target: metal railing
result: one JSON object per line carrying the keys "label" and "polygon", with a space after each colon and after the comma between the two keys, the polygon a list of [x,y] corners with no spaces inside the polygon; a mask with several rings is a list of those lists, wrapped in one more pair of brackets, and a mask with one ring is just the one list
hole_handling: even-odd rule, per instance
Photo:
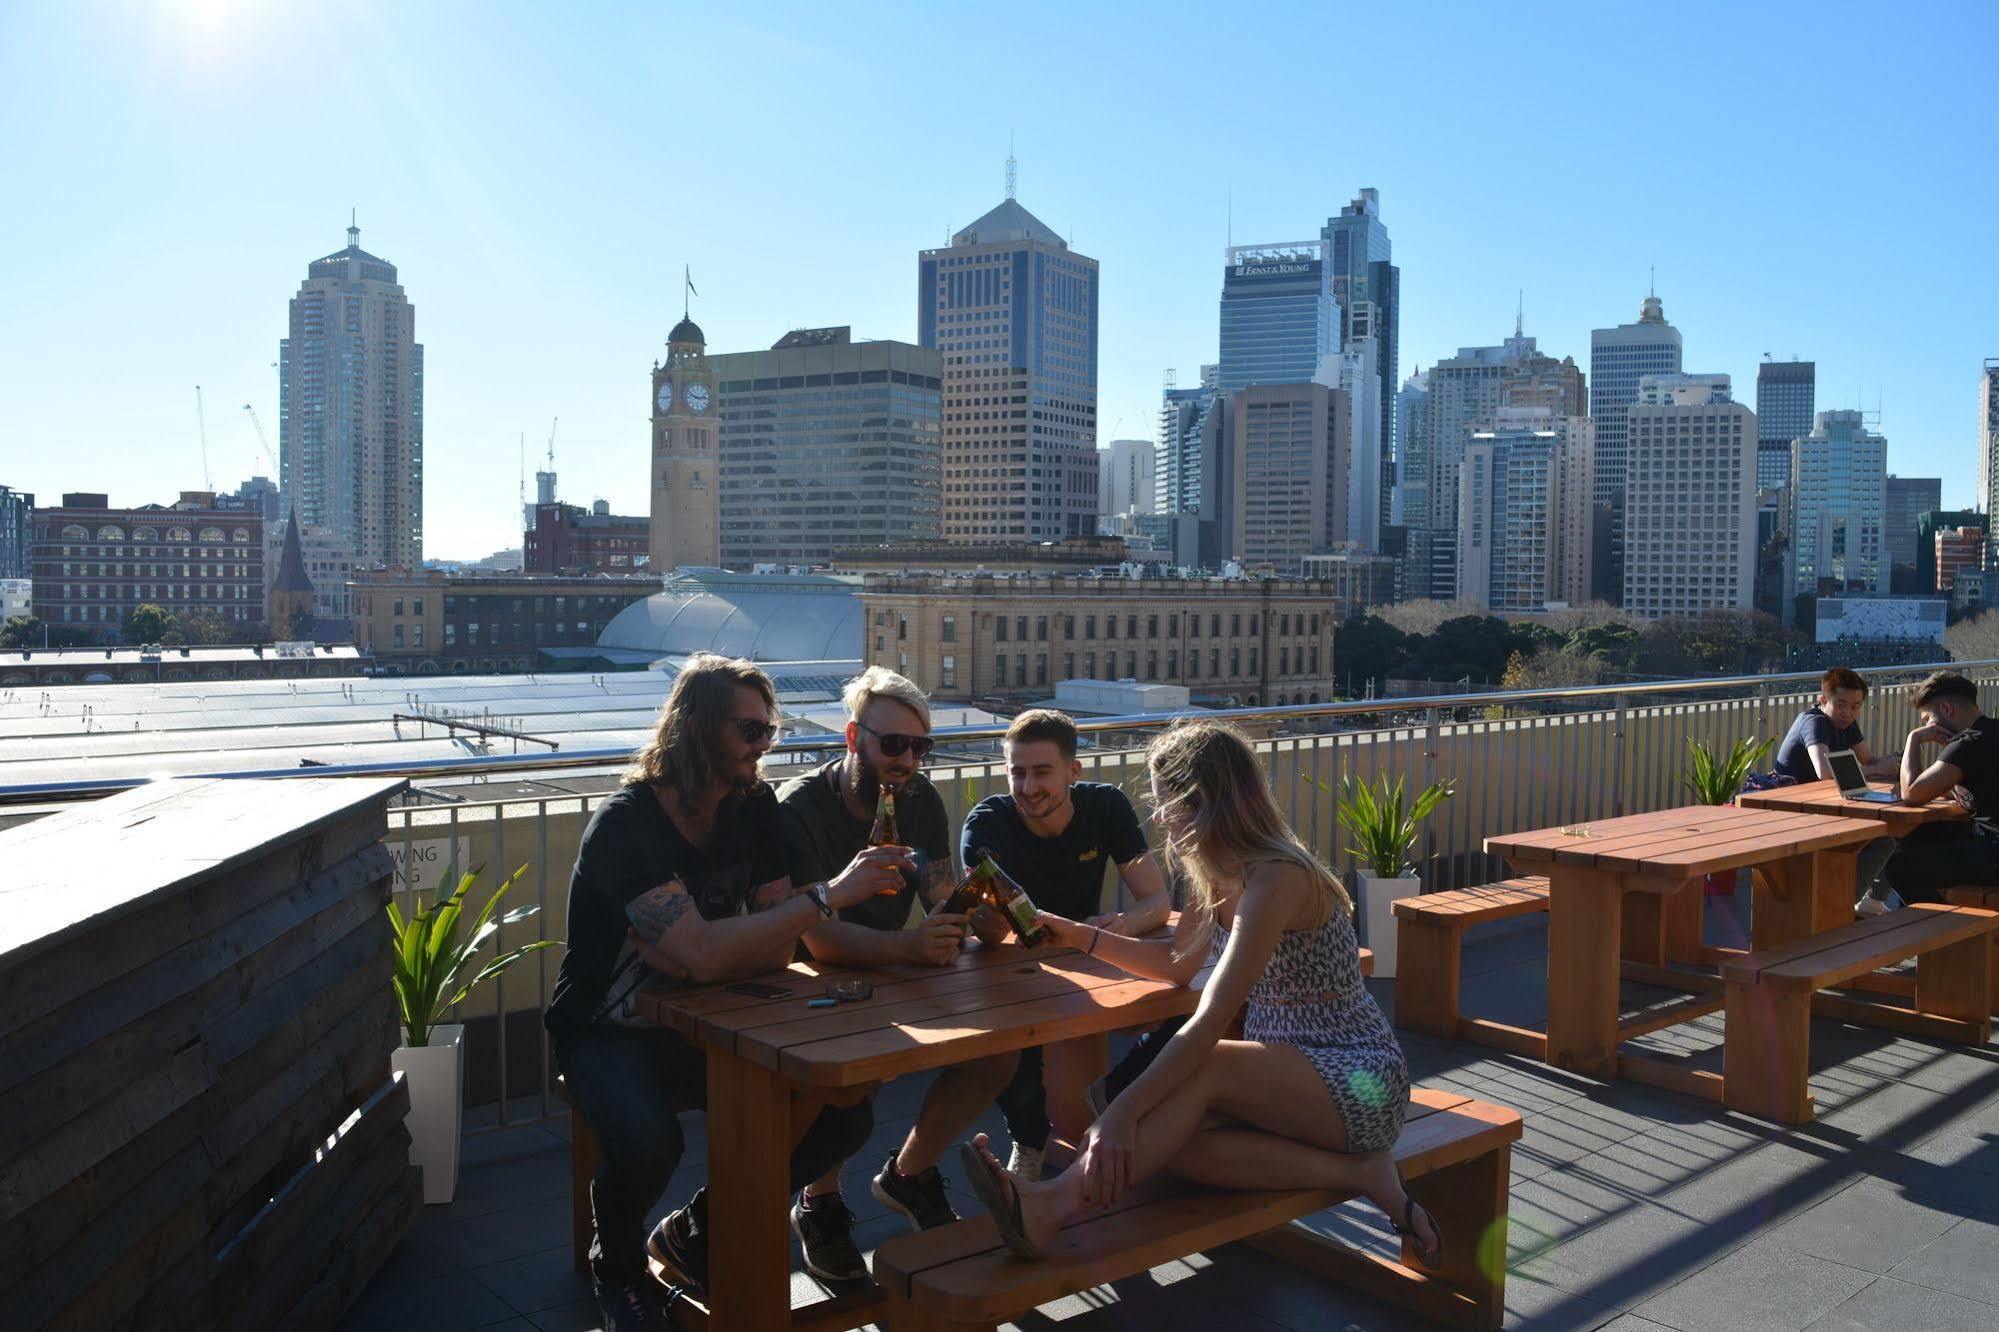
{"label": "metal railing", "polygon": [[[1819,672],[1201,711],[1198,715],[1234,720],[1252,734],[1281,805],[1303,839],[1337,872],[1352,868],[1335,809],[1341,778],[1407,777],[1414,786],[1450,779],[1457,790],[1425,827],[1419,867],[1427,890],[1456,887],[1503,872],[1481,849],[1484,836],[1535,827],[1567,825],[1686,802],[1676,783],[1691,738],[1724,748],[1740,736],[1778,737],[1816,691]],[[491,865],[490,883],[524,862],[532,866],[514,896],[532,891],[540,911],[495,941],[504,949],[534,938],[566,938],[566,881],[585,824],[605,794],[516,794],[392,809],[387,845],[399,864],[397,891],[428,890],[449,863]],[[479,1024],[480,1038],[468,1045],[468,1076],[497,1094],[497,1128],[520,1122],[509,1102],[531,1097],[527,1120],[550,1115],[551,1054],[540,1024],[561,952],[538,952],[454,1011],[453,1019]],[[631,756],[623,749],[229,772],[228,777],[382,775],[453,778],[618,770]],[[1005,770],[998,753],[948,755],[948,748],[998,740],[1004,725],[939,728],[940,749],[925,768],[956,828],[980,799],[1006,788]],[[1143,742],[1182,714],[1143,714],[1078,721],[1092,741],[1081,753],[1085,779],[1115,783],[1136,799],[1144,794]],[[1885,753],[1916,720],[1908,699],[1916,680],[1939,666],[1876,669],[1863,723]],[[137,780],[0,788],[0,801],[84,799],[142,784]],[[1984,710],[1999,713],[1999,660],[1949,664],[1979,682]],[[805,755],[844,745],[838,733],[785,739],[773,751],[781,757]]]}

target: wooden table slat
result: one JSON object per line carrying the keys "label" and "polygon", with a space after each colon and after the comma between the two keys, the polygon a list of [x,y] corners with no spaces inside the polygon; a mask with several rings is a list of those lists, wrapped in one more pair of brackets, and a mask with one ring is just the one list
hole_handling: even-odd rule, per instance
{"label": "wooden table slat", "polygon": [[[1949,797],[1940,797],[1921,806],[1850,800],[1841,795],[1836,781],[1827,780],[1745,794],[1738,799],[1741,806],[1753,809],[1812,813],[1868,820],[1882,824],[1886,835],[1901,837],[1916,827],[1932,822],[1967,819],[1970,814]],[[1892,783],[1869,783],[1872,790],[1893,790]]]}

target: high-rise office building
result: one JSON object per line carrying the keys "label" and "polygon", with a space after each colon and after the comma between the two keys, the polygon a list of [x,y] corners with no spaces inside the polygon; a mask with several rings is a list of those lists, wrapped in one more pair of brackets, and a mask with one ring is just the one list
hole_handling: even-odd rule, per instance
{"label": "high-rise office building", "polygon": [[1680,332],[1664,319],[1662,302],[1654,295],[1647,295],[1638,322],[1591,331],[1590,415],[1596,426],[1597,462],[1595,480],[1598,501],[1620,506],[1625,486],[1625,410],[1637,400],[1640,380],[1645,376],[1678,374],[1682,368],[1682,341]]}
{"label": "high-rise office building", "polygon": [[1271,564],[1281,575],[1301,572],[1304,557],[1353,541],[1346,479],[1352,435],[1347,394],[1319,383],[1256,385],[1236,393],[1232,404],[1236,529],[1245,566]]}
{"label": "high-rise office building", "polygon": [[1125,439],[1112,441],[1108,447],[1099,450],[1099,508],[1104,515],[1129,513],[1150,514],[1155,513],[1155,487],[1157,467],[1157,451],[1152,441]]}
{"label": "high-rise office building", "polygon": [[1784,362],[1766,360],[1758,366],[1756,401],[1759,434],[1758,449],[1758,486],[1769,489],[1787,484],[1791,471],[1791,442],[1812,433],[1815,421],[1815,362],[1795,360]]}
{"label": "high-rise office building", "polygon": [[1429,390],[1427,375],[1419,366],[1397,391],[1394,413],[1394,458],[1395,462],[1391,522],[1407,526],[1411,511],[1428,512],[1429,478],[1426,452]]}
{"label": "high-rise office building", "polygon": [[1329,218],[1321,233],[1328,246],[1334,298],[1341,308],[1343,344],[1349,347],[1358,340],[1372,338],[1376,345],[1377,399],[1380,403],[1378,523],[1386,525],[1391,519],[1396,432],[1395,419],[1399,381],[1400,273],[1391,261],[1391,241],[1380,216],[1378,190],[1366,187],[1335,217]]}
{"label": "high-rise office building", "polygon": [[1945,511],[1932,511],[1921,516],[1918,527],[1917,590],[1923,592],[1945,590],[1939,581],[1939,569],[1937,563],[1937,535],[1942,532],[1954,532],[1959,528],[1970,527],[1982,532],[1988,531],[1990,523],[1989,515],[1975,509]]}
{"label": "high-rise office building", "polygon": [[1883,545],[1890,591],[1915,592],[1923,590],[1917,582],[1919,531],[1922,515],[1941,509],[1942,478],[1899,477],[1892,474],[1886,476]]}
{"label": "high-rise office building", "polygon": [[1166,388],[1163,393],[1160,424],[1159,481],[1154,504],[1171,529],[1169,541],[1175,564],[1215,569],[1238,554],[1234,529],[1236,472],[1233,457],[1232,398],[1208,382],[1197,388]]}
{"label": "high-rise office building", "polygon": [[1326,257],[1327,241],[1313,241],[1229,247],[1220,304],[1219,386],[1227,393],[1258,384],[1304,384],[1319,374],[1323,360],[1341,348],[1341,310],[1332,293],[1333,273]]}
{"label": "high-rise office building", "polygon": [[414,312],[392,264],[360,249],[358,227],[349,225],[346,248],[312,262],[289,311],[289,336],[280,342],[280,485],[288,510],[296,510],[302,523],[325,529],[347,546],[360,566],[415,570],[423,559],[423,347],[414,338]]}
{"label": "high-rise office building", "polygon": [[1379,364],[1380,344],[1375,338],[1363,337],[1348,343],[1340,353],[1324,362],[1318,380],[1347,394],[1349,439],[1345,451],[1348,460],[1343,481],[1347,489],[1348,541],[1361,552],[1379,553],[1383,524],[1385,479],[1392,471],[1380,448],[1380,425],[1385,409],[1380,396]]}
{"label": "high-rise office building", "polygon": [[681,567],[712,568],[721,565],[718,412],[719,379],[705,354],[705,334],[685,315],[668,334],[666,363],[654,363],[650,378],[652,414],[650,486],[650,573],[665,574]]}
{"label": "high-rise office building", "polygon": [[1458,597],[1495,612],[1540,611],[1552,603],[1578,604],[1589,599],[1592,579],[1593,439],[1590,420],[1580,415],[1559,417],[1538,407],[1501,407],[1491,428],[1472,431],[1459,474],[1459,507],[1456,525]]}
{"label": "high-rise office building", "polygon": [[938,351],[899,341],[854,341],[847,326],[792,331],[767,350],[710,355],[707,363],[718,381],[721,563],[740,572],[758,563],[808,564],[826,562],[836,550],[895,542],[936,541],[941,533],[942,448],[941,443],[942,358]]}
{"label": "high-rise office building", "polygon": [[1887,590],[1887,570],[1883,558],[1886,482],[1886,438],[1865,428],[1860,410],[1835,410],[1818,413],[1813,430],[1791,442],[1792,593],[1824,596]]}
{"label": "high-rise office building", "polygon": [[919,254],[919,342],[942,355],[943,536],[959,542],[1042,541],[1094,534],[1097,512],[1098,262],[1082,255],[1010,197],[953,237],[951,245]]}
{"label": "high-rise office building", "polygon": [[[1623,513],[1623,607],[1635,615],[1651,618],[1691,615],[1714,609],[1748,609],[1752,606],[1756,550],[1756,417],[1746,406],[1732,401],[1728,375],[1644,375],[1622,418],[1629,430],[1618,459],[1626,466]],[[1599,433],[1597,458],[1605,458]]]}
{"label": "high-rise office building", "polygon": [[1999,358],[1985,358],[1981,372],[1978,423],[1978,489],[1975,505],[1989,515],[1999,516]]}
{"label": "high-rise office building", "polygon": [[10,486],[0,485],[0,579],[24,579],[30,577],[30,517],[34,504],[34,494],[12,490]]}

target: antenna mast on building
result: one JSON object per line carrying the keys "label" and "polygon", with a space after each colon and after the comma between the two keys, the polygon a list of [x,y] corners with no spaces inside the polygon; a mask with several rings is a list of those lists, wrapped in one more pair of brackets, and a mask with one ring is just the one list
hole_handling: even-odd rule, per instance
{"label": "antenna mast on building", "polygon": [[204,487],[213,491],[213,484],[208,461],[208,449],[205,431],[205,411],[203,406],[201,386],[196,384],[195,389],[198,431],[200,442]]}
{"label": "antenna mast on building", "polygon": [[1005,196],[1007,200],[1015,200],[1017,190],[1017,160],[1014,154],[1014,146],[1013,135],[1010,130],[1009,139],[1009,155],[1006,161],[1005,180]]}

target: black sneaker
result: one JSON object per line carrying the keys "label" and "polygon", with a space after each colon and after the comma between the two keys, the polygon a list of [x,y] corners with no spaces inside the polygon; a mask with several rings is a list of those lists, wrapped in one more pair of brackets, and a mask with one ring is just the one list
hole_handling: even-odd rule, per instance
{"label": "black sneaker", "polygon": [[593,1281],[593,1291],[603,1317],[605,1332],[670,1332],[670,1324],[657,1302],[656,1285],[649,1277],[639,1281],[621,1284]]}
{"label": "black sneaker", "polygon": [[912,1177],[905,1177],[896,1169],[895,1157],[892,1153],[881,1172],[871,1181],[871,1192],[875,1198],[907,1220],[915,1230],[926,1230],[953,1223],[959,1219],[946,1197],[946,1180],[934,1166]]}
{"label": "black sneaker", "polygon": [[849,1282],[869,1279],[870,1275],[865,1259],[852,1238],[853,1217],[840,1196],[833,1194],[815,1200],[811,1207],[805,1207],[802,1196],[790,1208],[791,1226],[800,1243],[805,1269],[814,1276],[829,1282]]}
{"label": "black sneaker", "polygon": [[661,1221],[648,1238],[647,1249],[650,1256],[664,1267],[671,1282],[696,1293],[705,1291],[708,1263],[706,1235],[696,1231],[689,1210],[684,1207],[671,1213]]}

